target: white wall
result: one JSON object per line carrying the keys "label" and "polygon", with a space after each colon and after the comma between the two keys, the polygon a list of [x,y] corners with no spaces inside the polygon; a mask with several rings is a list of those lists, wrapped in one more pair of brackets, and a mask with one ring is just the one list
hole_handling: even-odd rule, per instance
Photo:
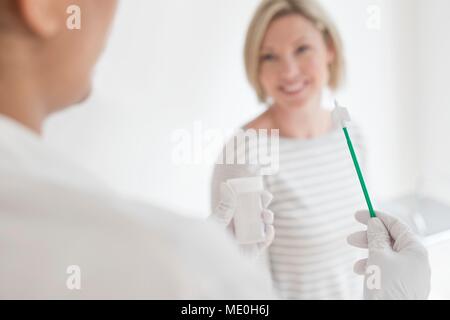
{"label": "white wall", "polygon": [[[182,209],[196,216],[206,216],[209,209],[209,182],[213,161],[206,161],[197,165],[174,166],[171,160],[172,147],[171,134],[181,127],[192,131],[194,122],[200,121],[205,128],[233,129],[262,111],[246,81],[242,60],[242,50],[246,28],[258,0],[174,0],[122,1],[110,44],[98,68],[95,94],[85,105],[56,116],[47,124],[46,135],[48,141],[125,193],[157,202],[165,206]],[[420,0],[322,0],[338,24],[345,41],[349,69],[347,86],[339,96],[342,103],[348,106],[365,131],[369,146],[370,191],[379,199],[403,193],[413,188],[420,163],[417,125],[433,126],[433,120],[444,107],[437,104],[444,84],[443,75],[436,77],[433,70],[441,69],[438,61],[433,61],[428,69],[422,64],[420,70],[427,69],[429,78],[442,83],[438,89],[432,86],[423,92],[422,99],[433,93],[436,102],[424,123],[417,94],[422,85],[415,80],[424,78],[416,73],[418,54],[424,60],[428,56],[423,52],[419,52],[417,40],[417,9],[427,8],[429,23],[435,13],[445,15],[439,6],[431,10],[430,1]],[[381,10],[380,30],[370,30],[366,25],[369,18],[367,7],[376,4]],[[427,135],[420,148],[439,158],[439,146]],[[431,1],[447,8],[449,4],[444,0]],[[427,44],[438,49],[439,42],[431,39]],[[212,147],[212,154],[219,150]]]}
{"label": "white wall", "polygon": [[93,98],[80,108],[55,117],[48,126],[45,134],[51,143],[60,147],[118,188],[126,193],[153,200],[166,206],[184,209],[199,214],[207,215],[209,205],[209,182],[213,162],[196,165],[174,166],[171,160],[172,147],[171,136],[174,130],[181,128],[192,129],[194,121],[201,121],[205,128],[226,127],[233,128],[256,114],[260,110],[245,79],[242,63],[242,47],[245,29],[256,1],[229,0],[163,1],[140,1],[122,1],[110,45],[99,66],[96,81],[96,90]]}
{"label": "white wall", "polygon": [[[348,81],[344,91],[339,95],[344,104],[349,108],[353,116],[360,124],[364,130],[369,148],[368,166],[369,188],[375,202],[406,193],[414,189],[418,167],[418,161],[416,155],[417,144],[416,129],[416,114],[417,104],[415,95],[415,71],[413,67],[417,57],[414,51],[415,42],[416,0],[378,0],[373,1],[349,0],[334,1],[330,0],[322,0],[337,22],[344,39],[348,64]],[[379,8],[379,28],[373,28],[371,22],[376,18],[370,8]]]}
{"label": "white wall", "polygon": [[450,21],[447,16],[450,11],[450,2],[446,0],[419,1],[420,18],[418,22],[419,47],[417,46],[420,57],[418,65],[419,69],[418,84],[418,99],[419,103],[418,116],[420,120],[417,129],[421,136],[420,153],[421,170],[425,176],[430,177],[426,190],[441,199],[450,203],[450,91],[449,87],[450,65],[449,59],[450,55],[450,38],[448,34],[450,27]]}

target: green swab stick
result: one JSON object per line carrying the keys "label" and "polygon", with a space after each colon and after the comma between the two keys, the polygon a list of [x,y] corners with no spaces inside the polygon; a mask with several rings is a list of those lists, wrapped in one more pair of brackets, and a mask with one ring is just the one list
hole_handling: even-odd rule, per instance
{"label": "green swab stick", "polygon": [[350,116],[347,109],[339,106],[338,102],[335,100],[335,108],[333,112],[333,117],[336,122],[340,124],[344,132],[348,147],[350,151],[353,162],[360,182],[370,214],[371,218],[377,218],[371,202],[370,198],[358,160],[351,140],[348,131],[347,126],[347,122],[351,122]]}

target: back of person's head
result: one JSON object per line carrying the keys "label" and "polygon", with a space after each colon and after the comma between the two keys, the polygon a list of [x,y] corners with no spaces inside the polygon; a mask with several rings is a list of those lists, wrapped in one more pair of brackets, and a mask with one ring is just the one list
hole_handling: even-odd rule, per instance
{"label": "back of person's head", "polygon": [[44,106],[49,113],[81,101],[87,97],[90,91],[92,70],[104,46],[106,37],[115,9],[118,0],[0,0],[0,84],[14,81],[27,88],[25,91],[39,98],[39,103]]}

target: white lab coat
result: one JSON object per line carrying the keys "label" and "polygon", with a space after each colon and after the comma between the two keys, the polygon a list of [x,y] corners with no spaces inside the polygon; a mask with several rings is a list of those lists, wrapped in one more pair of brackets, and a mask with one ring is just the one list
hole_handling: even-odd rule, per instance
{"label": "white lab coat", "polygon": [[[6,299],[182,299],[249,299],[272,298],[271,284],[265,280],[264,273],[248,262],[243,260],[223,231],[203,221],[193,221],[152,206],[126,201],[110,191],[98,181],[46,146],[37,136],[12,120],[0,116],[0,298]],[[68,269],[72,265],[81,269]]]}

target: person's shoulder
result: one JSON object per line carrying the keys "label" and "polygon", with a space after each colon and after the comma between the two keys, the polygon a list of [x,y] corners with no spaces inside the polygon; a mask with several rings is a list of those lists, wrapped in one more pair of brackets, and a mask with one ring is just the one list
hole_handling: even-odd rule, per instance
{"label": "person's shoulder", "polygon": [[5,205],[9,204],[8,210],[13,216],[20,217],[22,221],[34,221],[38,215],[42,224],[46,223],[55,227],[62,228],[66,227],[75,228],[93,227],[100,231],[110,228],[116,228],[124,225],[138,229],[145,226],[156,229],[165,225],[169,225],[175,220],[186,220],[185,218],[158,207],[125,197],[110,189],[101,187],[91,188],[82,188],[77,185],[61,183],[61,181],[10,172],[0,171],[0,211],[5,211]]}
{"label": "person's shoulder", "polygon": [[[197,219],[181,215],[173,211],[153,205],[151,211],[158,216],[149,217],[151,221],[157,218],[157,226],[152,223],[152,227],[158,229],[159,241],[163,240],[164,248],[161,257],[164,257],[166,265],[175,271],[172,277],[176,277],[177,296],[184,299],[243,299],[274,298],[270,283],[262,270],[242,257],[237,249],[231,236],[222,228],[212,221],[204,219]],[[148,206],[142,205],[141,210]],[[162,266],[164,261],[158,261]]]}
{"label": "person's shoulder", "polygon": [[[85,287],[82,297],[147,298],[191,298],[196,299],[249,297],[258,293],[258,277],[254,278],[223,229],[207,221],[184,216],[171,210],[139,201],[127,199],[104,190],[94,192],[30,177],[8,176],[0,180],[0,217],[14,227],[15,233],[7,239],[14,248],[14,255],[8,256],[7,252],[2,253],[2,258],[8,258],[12,265],[19,265],[23,262],[16,257],[27,257],[30,249],[21,238],[32,237],[35,255],[41,257],[41,262],[47,270],[62,269],[75,262],[83,267]],[[48,272],[36,278],[36,283],[46,288],[45,292],[28,292],[32,296],[46,297],[65,292],[61,277]],[[107,288],[102,282],[106,278],[115,279],[114,287]],[[18,280],[18,273],[10,274],[12,283]],[[247,289],[240,287],[239,282],[250,284]],[[32,278],[32,267],[28,276]]]}
{"label": "person's shoulder", "polygon": [[268,110],[266,110],[254,119],[245,124],[243,127],[244,130],[255,129],[253,130],[268,129],[272,129],[273,125],[273,123],[272,119]]}

